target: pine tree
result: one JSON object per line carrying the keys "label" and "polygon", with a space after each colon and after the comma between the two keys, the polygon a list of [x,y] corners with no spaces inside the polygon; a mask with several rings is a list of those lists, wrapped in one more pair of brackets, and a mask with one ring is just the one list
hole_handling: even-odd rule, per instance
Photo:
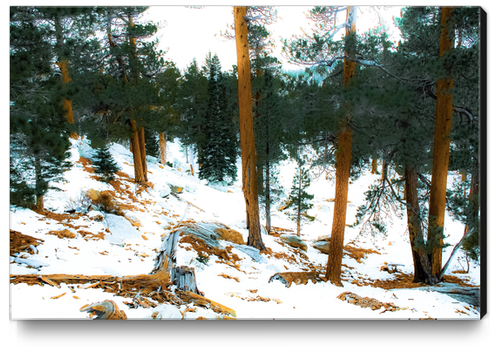
{"label": "pine tree", "polygon": [[153,23],[139,23],[140,15],[148,8],[142,7],[109,7],[100,9],[100,13],[105,19],[103,23],[105,35],[102,46],[104,53],[101,60],[102,64],[98,71],[92,71],[91,75],[93,83],[87,105],[95,114],[87,120],[87,124],[93,123],[101,125],[106,129],[111,140],[130,140],[133,157],[136,182],[144,184],[147,180],[145,133],[145,127],[154,128],[164,114],[161,106],[163,102],[156,76],[163,71],[167,65],[163,58],[164,53],[156,48],[157,42],[153,39],[158,27]]}
{"label": "pine tree", "polygon": [[237,55],[238,89],[238,95],[240,118],[240,138],[242,162],[242,181],[244,196],[246,204],[247,223],[249,230],[249,234],[247,245],[252,246],[260,250],[266,250],[261,237],[260,221],[258,201],[255,140],[253,126],[253,118],[251,80],[251,74],[249,54],[248,32],[247,23],[245,20],[246,12],[246,7],[234,7],[234,18]]}
{"label": "pine tree", "polygon": [[114,174],[120,170],[110,152],[110,144],[106,143],[103,147],[96,149],[96,153],[93,160],[92,165],[95,169],[95,173],[100,174],[102,182],[108,183],[115,178]]}
{"label": "pine tree", "polygon": [[10,193],[12,203],[40,210],[44,209],[43,198],[48,189],[54,189],[50,184],[63,179],[63,172],[71,166],[68,160],[70,147],[68,126],[63,108],[64,95],[59,91],[60,84],[52,65],[56,55],[49,39],[51,34],[49,27],[41,25],[42,14],[34,7],[11,7],[10,16],[10,135],[11,160]]}
{"label": "pine tree", "polygon": [[307,193],[306,190],[310,185],[309,170],[303,168],[300,162],[298,170],[293,179],[293,185],[285,209],[284,209],[291,220],[296,221],[297,225],[297,236],[301,237],[301,221],[308,222],[314,221],[315,218],[307,214],[307,211],[313,207],[313,205],[310,201],[314,198],[314,195]]}
{"label": "pine tree", "polygon": [[287,111],[285,100],[279,95],[284,89],[279,75],[271,69],[267,68],[262,76],[258,76],[254,80],[257,92],[261,97],[256,106],[256,117],[254,117],[254,129],[256,140],[256,147],[258,162],[258,188],[259,196],[263,202],[265,208],[266,222],[266,231],[271,232],[271,215],[272,193],[271,182],[275,180],[273,166],[286,158],[282,146],[284,134],[283,122]]}
{"label": "pine tree", "polygon": [[145,139],[146,153],[149,157],[150,156],[157,158],[159,157],[159,139],[157,138],[157,134],[155,130],[149,129],[146,133]]}
{"label": "pine tree", "polygon": [[202,128],[205,140],[202,146],[201,166],[199,172],[199,177],[209,181],[224,182],[227,176],[233,181],[236,177],[236,135],[233,130],[232,117],[227,106],[227,101],[228,97],[226,80],[221,72],[220,63],[218,58],[215,54],[212,58],[210,53],[207,58],[208,84],[208,94],[209,96],[208,105],[205,116],[205,123]]}
{"label": "pine tree", "polygon": [[179,90],[177,109],[181,116],[182,122],[181,132],[178,135],[184,145],[195,145],[197,149],[198,162],[201,163],[203,152],[202,150],[205,139],[203,131],[205,124],[205,118],[208,106],[209,95],[208,90],[208,82],[203,70],[199,68],[195,59],[194,59],[184,72],[182,81]]}

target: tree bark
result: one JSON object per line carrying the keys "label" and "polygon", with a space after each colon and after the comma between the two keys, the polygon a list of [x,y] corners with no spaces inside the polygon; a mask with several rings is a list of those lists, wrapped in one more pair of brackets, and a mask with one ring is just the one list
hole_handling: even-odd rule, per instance
{"label": "tree bark", "polygon": [[[338,136],[338,146],[336,154],[336,176],[335,199],[330,248],[327,264],[326,279],[338,286],[342,286],[341,281],[341,269],[343,253],[344,234],[347,208],[347,202],[350,171],[352,152],[352,129],[349,123],[351,117],[348,113],[340,125],[340,132]],[[354,76],[355,70],[355,63],[344,59],[344,68],[343,85],[345,88]],[[347,19],[353,15],[351,26],[346,28],[346,36],[356,31],[356,6],[349,6],[347,10]],[[353,52],[345,52],[349,54]]]}
{"label": "tree bark", "polygon": [[265,201],[266,223],[266,229],[269,235],[271,231],[271,206],[270,185],[270,164],[267,158],[265,170],[266,168],[266,182],[265,191],[266,189],[265,196]]}
{"label": "tree bark", "polygon": [[382,167],[382,181],[386,180],[387,176],[387,169],[388,167],[385,160],[383,160]]}
{"label": "tree bark", "polygon": [[[69,124],[74,124],[74,116],[72,104],[72,100],[64,99],[63,106],[63,110],[65,111],[65,115]],[[61,61],[57,64],[60,68],[63,78],[63,83],[66,84],[70,82],[71,80],[68,73],[67,65],[66,61]],[[77,138],[77,134],[75,132],[71,132],[70,135],[71,138]]]}
{"label": "tree bark", "polygon": [[[444,221],[446,202],[446,190],[449,160],[449,151],[450,141],[449,136],[452,124],[452,114],[453,110],[451,89],[453,88],[454,82],[452,78],[442,78],[437,81],[437,89],[436,116],[435,125],[432,176],[430,197],[429,204],[429,226],[428,235],[429,239],[441,245],[443,244],[444,225]],[[440,41],[440,59],[451,49],[452,41],[449,36],[448,27],[448,19],[451,15],[452,7],[443,7],[441,21],[442,29]],[[432,251],[431,255],[432,265],[432,274],[437,277],[440,275],[442,266],[442,247],[435,247]],[[451,73],[446,69],[448,77]]]}
{"label": "tree bark", "polygon": [[246,6],[234,7],[235,32],[237,52],[238,88],[239,111],[240,127],[240,138],[242,161],[242,177],[243,191],[248,213],[247,218],[249,226],[249,234],[247,245],[252,246],[260,250],[266,250],[261,237],[259,213],[257,181],[255,141],[253,127],[253,116],[251,86],[251,75],[249,55],[248,33],[247,22],[245,21],[246,11]]}
{"label": "tree bark", "polygon": [[[478,213],[480,205],[480,199],[479,201],[480,191],[480,187],[479,172],[476,172],[471,175],[470,191],[468,199],[471,210],[471,218],[475,221],[478,217]],[[469,230],[469,226],[465,224],[465,229],[464,234],[466,235],[467,234]]]}
{"label": "tree bark", "polygon": [[[62,20],[59,14],[56,14],[54,20],[54,24],[56,36],[56,45],[55,45],[58,55],[58,65],[61,71],[63,78],[63,83],[66,84],[70,82],[71,80],[68,73],[66,56],[63,54],[64,38],[62,24]],[[72,101],[65,98],[63,102],[63,110],[65,111],[65,115],[69,124],[74,124],[74,117],[72,105]],[[75,138],[77,137],[76,133],[70,133],[70,137]]]}
{"label": "tree bark", "polygon": [[432,274],[432,269],[428,255],[424,249],[417,245],[417,242],[424,242],[420,216],[420,209],[417,188],[417,173],[415,169],[411,167],[405,167],[405,187],[407,207],[407,221],[414,265],[414,278],[413,282],[418,283],[427,283],[431,285],[437,283],[436,279]]}
{"label": "tree bark", "polygon": [[377,159],[374,159],[373,157],[372,162],[372,167],[371,174],[377,174]]}
{"label": "tree bark", "polygon": [[166,154],[166,143],[165,134],[166,133],[163,132],[159,133],[159,138],[160,156],[160,163],[163,165],[165,165],[167,161]]}
{"label": "tree bark", "polygon": [[298,237],[302,236],[300,234],[301,222],[300,224],[301,218],[301,195],[302,191],[301,180],[301,166],[299,169],[299,173],[298,200],[297,222],[297,235]]}
{"label": "tree bark", "polygon": [[343,252],[344,235],[345,223],[346,219],[347,201],[351,159],[352,137],[351,128],[348,126],[339,133],[338,147],[336,157],[337,162],[336,167],[336,181],[335,196],[334,213],[332,225],[330,248],[327,265],[327,269],[326,278],[332,283],[341,286],[341,268]]}
{"label": "tree bark", "polygon": [[140,153],[141,158],[142,166],[144,181],[148,182],[147,172],[147,168],[146,153],[145,140],[144,127],[141,127],[138,134],[139,144],[141,155]]}
{"label": "tree bark", "polygon": [[142,164],[140,144],[139,136],[139,132],[136,125],[136,122],[133,118],[130,123],[132,133],[131,142],[131,148],[133,155],[134,171],[135,179],[135,183],[140,184],[145,183],[144,173]]}

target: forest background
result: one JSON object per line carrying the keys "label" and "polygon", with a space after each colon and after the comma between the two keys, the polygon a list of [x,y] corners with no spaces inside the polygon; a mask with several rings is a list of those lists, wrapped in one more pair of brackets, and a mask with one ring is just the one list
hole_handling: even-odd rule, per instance
{"label": "forest background", "polygon": [[[106,324],[102,326],[93,324],[82,324],[78,322],[14,322],[10,321],[8,327],[11,346],[32,345],[35,340],[36,345],[41,346],[48,343],[54,336],[72,345],[85,344],[88,337],[103,340],[107,337],[121,345],[133,344],[144,339],[145,343],[158,342],[163,340],[167,343],[178,341],[185,333],[188,341],[201,341],[200,345],[207,345],[211,338],[217,336],[240,346],[255,341],[259,344],[279,343],[294,344],[307,342],[312,344],[316,342],[321,343],[328,337],[329,342],[367,345],[391,343],[395,341],[402,346],[414,343],[402,336],[415,336],[425,344],[430,344],[437,340],[441,342],[451,341],[455,344],[468,342],[468,338],[477,343],[481,341],[485,330],[490,326],[488,317],[480,322],[447,322],[429,325],[425,322],[414,323],[400,322],[338,322],[312,321],[290,322],[236,322],[225,327],[221,324],[208,322],[204,325],[200,322],[185,322],[157,322],[160,324],[148,324],[148,322],[132,322],[124,326],[117,324]],[[482,0],[469,3],[450,1],[433,3],[411,1],[409,5],[462,5],[481,6],[488,11]],[[64,5],[60,2],[45,2],[31,1],[24,4],[20,2],[4,4],[2,13],[8,13],[7,5]],[[6,161],[8,154],[8,135],[4,133],[1,151],[2,159]],[[5,230],[8,222],[8,201],[4,197],[1,202]],[[217,2],[185,2],[189,5],[230,5],[222,0]],[[181,5],[181,3],[167,1],[158,3],[151,1],[140,5]],[[2,188],[7,190],[7,169],[5,164],[2,171]],[[205,59],[201,53],[195,53],[179,67],[184,68],[194,56],[199,61]],[[108,1],[103,5],[129,5],[134,3],[130,1],[119,1],[112,3]],[[7,106],[7,88],[6,81],[1,93],[4,98],[2,105]],[[293,3],[281,2],[283,3],[266,2],[255,5],[296,5]],[[377,1],[375,5],[403,5],[405,3],[398,3]],[[6,52],[2,55],[3,69],[8,68]],[[224,20],[224,24],[231,23],[233,19],[231,7],[229,17]],[[307,5],[324,5],[326,4],[313,1]],[[8,36],[6,24],[1,33]],[[360,5],[374,5],[373,3],[363,1]],[[4,309],[2,319],[7,317],[8,311]],[[9,127],[3,127],[2,131],[7,132]],[[189,25],[189,31],[192,32],[194,26]],[[3,286],[3,294],[9,294]],[[8,274],[6,263],[3,268]],[[83,5],[96,5],[90,2]],[[232,49],[231,56],[237,52]],[[81,5],[74,2],[69,5]],[[172,47],[169,47],[169,59]],[[218,54],[224,64],[224,59]],[[186,334],[191,330],[193,334]],[[5,249],[7,243],[3,242]],[[355,335],[350,333],[356,331]]]}

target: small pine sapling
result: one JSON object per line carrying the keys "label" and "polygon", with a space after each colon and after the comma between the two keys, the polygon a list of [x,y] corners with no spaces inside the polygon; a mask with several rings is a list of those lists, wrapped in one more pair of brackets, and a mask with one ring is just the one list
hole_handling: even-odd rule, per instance
{"label": "small pine sapling", "polygon": [[114,175],[119,169],[109,150],[109,145],[108,143],[102,147],[97,149],[92,165],[95,169],[95,173],[101,175],[101,180],[106,183],[108,183],[114,179]]}
{"label": "small pine sapling", "polygon": [[301,225],[301,221],[307,222],[311,222],[315,220],[315,218],[307,214],[307,211],[313,207],[311,201],[314,197],[314,195],[307,193],[306,190],[310,185],[309,169],[305,169],[300,166],[296,174],[293,179],[293,186],[286,205],[284,209],[286,214],[288,215],[290,219],[297,222],[297,235],[300,236]]}

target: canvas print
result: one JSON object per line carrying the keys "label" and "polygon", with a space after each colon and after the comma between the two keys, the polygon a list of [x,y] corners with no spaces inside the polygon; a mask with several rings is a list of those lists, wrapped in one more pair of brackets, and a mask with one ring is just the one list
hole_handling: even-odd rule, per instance
{"label": "canvas print", "polygon": [[311,319],[332,320],[480,320],[486,312],[484,248],[486,241],[481,221],[484,151],[481,58],[483,41],[481,29],[486,17],[481,7],[345,6],[232,6],[68,7],[10,6],[10,319],[15,320],[251,320]]}

